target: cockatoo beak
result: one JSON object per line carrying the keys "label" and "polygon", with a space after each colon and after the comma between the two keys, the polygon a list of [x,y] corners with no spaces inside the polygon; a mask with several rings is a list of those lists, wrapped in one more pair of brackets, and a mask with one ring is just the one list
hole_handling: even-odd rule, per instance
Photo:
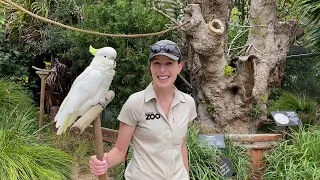
{"label": "cockatoo beak", "polygon": [[90,45],[89,50],[90,53],[95,56],[95,54],[96,54],[98,50],[94,48]]}

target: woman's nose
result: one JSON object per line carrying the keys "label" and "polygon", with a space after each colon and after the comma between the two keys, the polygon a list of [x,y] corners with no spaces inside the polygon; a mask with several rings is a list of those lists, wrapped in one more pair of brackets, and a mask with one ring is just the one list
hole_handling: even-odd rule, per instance
{"label": "woman's nose", "polygon": [[160,68],[160,72],[165,72],[166,70],[165,65],[161,65]]}

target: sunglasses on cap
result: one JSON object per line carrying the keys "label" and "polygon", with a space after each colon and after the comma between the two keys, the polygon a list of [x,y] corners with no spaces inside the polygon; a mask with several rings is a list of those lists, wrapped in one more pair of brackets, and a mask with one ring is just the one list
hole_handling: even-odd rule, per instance
{"label": "sunglasses on cap", "polygon": [[151,52],[155,54],[160,53],[158,52],[163,52],[171,54],[179,58],[180,58],[180,52],[175,45],[169,44],[165,44],[161,45],[157,44],[155,44],[150,47],[151,48]]}

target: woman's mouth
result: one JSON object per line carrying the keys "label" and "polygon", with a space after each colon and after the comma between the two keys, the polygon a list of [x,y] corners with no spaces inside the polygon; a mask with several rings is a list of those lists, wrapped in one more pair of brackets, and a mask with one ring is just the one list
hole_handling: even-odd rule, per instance
{"label": "woman's mouth", "polygon": [[156,76],[161,80],[166,80],[171,76]]}

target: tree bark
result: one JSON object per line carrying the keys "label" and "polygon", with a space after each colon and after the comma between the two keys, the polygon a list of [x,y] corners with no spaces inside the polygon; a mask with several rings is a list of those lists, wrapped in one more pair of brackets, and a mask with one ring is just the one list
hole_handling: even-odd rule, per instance
{"label": "tree bark", "polygon": [[[199,119],[204,133],[255,133],[262,122],[267,119],[266,108],[269,92],[271,86],[280,84],[284,71],[286,55],[296,36],[302,33],[295,21],[279,22],[276,15],[276,0],[253,0],[249,11],[250,25],[249,36],[247,42],[247,48],[243,57],[239,57],[228,60],[226,56],[226,52],[228,12],[228,1],[216,0],[212,1],[208,0],[202,0],[201,2],[189,1],[189,3],[200,3],[198,4],[189,4],[185,9],[185,19],[191,22],[184,29],[186,36],[186,41],[188,58],[187,67],[191,73],[191,81],[193,88],[193,94],[197,103]],[[227,74],[225,71],[228,65],[237,67],[232,74]]]}

